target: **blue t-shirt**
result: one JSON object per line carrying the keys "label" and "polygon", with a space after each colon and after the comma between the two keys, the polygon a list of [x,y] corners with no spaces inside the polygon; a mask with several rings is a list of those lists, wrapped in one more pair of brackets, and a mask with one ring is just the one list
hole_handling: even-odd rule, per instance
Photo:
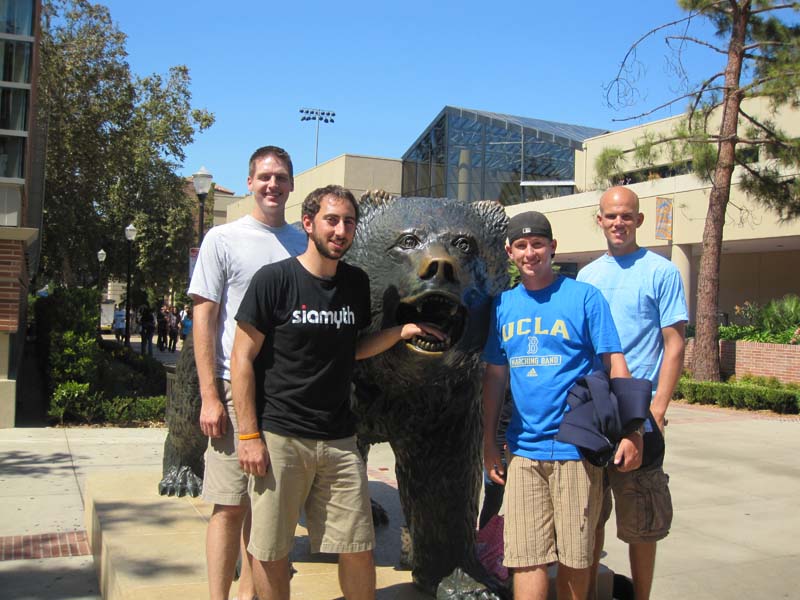
{"label": "blue t-shirt", "polygon": [[486,362],[497,365],[509,365],[514,409],[506,435],[510,453],[537,460],[577,460],[581,455],[575,446],[554,439],[567,409],[567,393],[578,378],[591,372],[599,354],[622,351],[619,340],[608,305],[596,288],[559,276],[549,287],[533,292],[520,285],[503,293],[494,300],[488,337],[482,357]]}
{"label": "blue t-shirt", "polygon": [[617,258],[605,254],[582,269],[578,275],[578,280],[586,282],[598,288],[609,303],[628,367],[633,377],[648,379],[652,382],[655,393],[663,357],[664,343],[661,329],[689,319],[682,281],[678,270],[670,261],[644,248]]}

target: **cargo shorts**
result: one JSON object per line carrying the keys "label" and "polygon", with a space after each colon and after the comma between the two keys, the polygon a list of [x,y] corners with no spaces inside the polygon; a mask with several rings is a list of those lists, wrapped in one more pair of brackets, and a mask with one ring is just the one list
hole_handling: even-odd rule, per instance
{"label": "cargo shorts", "polygon": [[[609,486],[613,493],[617,527],[617,537],[627,543],[641,543],[656,542],[665,538],[668,534],[672,523],[673,511],[671,496],[668,485],[669,477],[664,471],[662,466],[659,465],[624,473],[613,467],[607,469]],[[605,504],[609,509],[602,512],[606,520],[610,514],[610,493],[606,492]]]}
{"label": "cargo shorts", "polygon": [[228,417],[226,432],[221,438],[210,438],[205,455],[205,463],[202,498],[206,502],[220,505],[235,506],[242,504],[248,496],[247,490],[248,480],[248,475],[243,472],[240,465],[237,452],[238,444],[238,426],[232,400],[231,382],[217,378],[216,383],[218,388],[219,396],[223,401]]}

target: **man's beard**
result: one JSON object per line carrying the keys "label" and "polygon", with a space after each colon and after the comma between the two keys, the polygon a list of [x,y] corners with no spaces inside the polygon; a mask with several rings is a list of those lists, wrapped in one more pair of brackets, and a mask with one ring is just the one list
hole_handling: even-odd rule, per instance
{"label": "man's beard", "polygon": [[338,253],[331,251],[327,245],[327,240],[321,238],[316,232],[312,231],[311,238],[319,254],[326,258],[333,260],[337,260],[342,258],[350,248],[350,245],[345,247]]}

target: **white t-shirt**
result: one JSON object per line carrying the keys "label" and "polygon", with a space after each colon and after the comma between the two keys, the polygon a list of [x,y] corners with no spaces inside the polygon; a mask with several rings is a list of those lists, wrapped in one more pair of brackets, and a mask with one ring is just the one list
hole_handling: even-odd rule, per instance
{"label": "white t-shirt", "polygon": [[247,215],[233,222],[212,228],[204,237],[188,291],[190,295],[204,298],[220,304],[217,327],[215,375],[230,381],[230,361],[236,326],[234,316],[255,272],[261,267],[302,253],[307,248],[307,235],[289,224],[279,228],[270,227]]}

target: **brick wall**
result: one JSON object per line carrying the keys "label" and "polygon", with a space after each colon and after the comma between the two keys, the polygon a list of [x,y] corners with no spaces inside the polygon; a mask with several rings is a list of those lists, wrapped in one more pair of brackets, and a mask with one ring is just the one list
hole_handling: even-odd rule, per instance
{"label": "brick wall", "polygon": [[26,293],[27,278],[25,265],[24,246],[23,242],[11,240],[0,240],[0,332],[16,332],[19,325],[19,307],[23,294]]}
{"label": "brick wall", "polygon": [[[800,383],[800,345],[775,344],[741,341],[732,341],[720,340],[720,369],[724,376],[735,375],[739,376],[747,374],[770,377],[774,377],[785,383]],[[691,368],[693,357],[694,339],[688,339],[684,363],[685,368]]]}

